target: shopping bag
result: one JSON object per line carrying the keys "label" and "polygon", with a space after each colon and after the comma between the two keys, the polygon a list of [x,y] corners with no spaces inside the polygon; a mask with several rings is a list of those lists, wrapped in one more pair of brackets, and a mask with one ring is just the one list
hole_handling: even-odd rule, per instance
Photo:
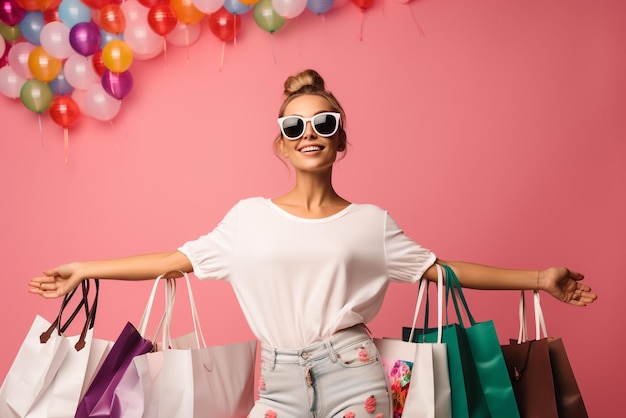
{"label": "shopping bag", "polygon": [[[71,347],[68,351],[57,373],[49,386],[25,417],[31,418],[70,418],[74,416],[79,401],[83,392],[83,389],[90,380],[113,342],[93,338],[93,332],[95,321],[98,301],[99,287],[99,280],[94,278],[95,290],[93,300],[90,306],[88,298],[90,280],[83,281],[83,298],[87,315],[79,335],[67,337]],[[66,323],[61,330],[64,334],[69,324]]]}
{"label": "shopping bag", "polygon": [[[135,357],[119,384],[115,396],[112,418],[122,417],[127,418],[184,418],[205,417],[209,418],[246,417],[254,405],[254,373],[256,349],[256,341],[252,341],[216,346],[207,346],[202,331],[189,278],[185,273],[181,272],[186,283],[194,332],[172,340],[170,327],[176,291],[176,279],[166,279],[166,302],[165,311],[155,335],[161,334],[161,344],[155,344],[157,351]],[[159,276],[155,282],[140,324],[140,332],[144,332],[158,283],[163,276]]]}
{"label": "shopping bag", "polygon": [[128,322],[112,345],[87,388],[76,409],[75,418],[102,418],[111,416],[115,389],[132,360],[135,356],[149,352],[154,348],[152,342],[144,338],[130,322]]}
{"label": "shopping bag", "polygon": [[528,340],[526,308],[523,290],[521,293],[519,310],[520,328],[518,340],[511,340],[510,344],[502,346],[520,412],[521,418],[588,418],[587,412],[562,340],[561,338],[548,337],[542,310],[540,304],[539,292],[534,291],[535,340]]}
{"label": "shopping bag", "polygon": [[[490,416],[487,404],[481,386],[480,381],[465,329],[458,323],[450,323],[448,315],[449,295],[449,282],[446,281],[446,297],[444,307],[446,314],[446,323],[442,330],[442,341],[447,347],[448,368],[451,393],[452,418],[489,418]],[[424,328],[402,327],[403,341],[421,342],[437,342],[439,333],[437,328],[428,328],[428,319],[425,317]]]}
{"label": "shopping bag", "polygon": [[[405,416],[411,418],[451,418],[451,399],[447,352],[446,344],[442,342],[442,309],[443,281],[441,269],[438,265],[438,328],[437,341],[414,343],[411,335],[408,341],[386,338],[375,338],[374,341],[379,351],[384,368],[386,372],[392,398],[393,417]],[[428,292],[428,284],[426,280],[421,280],[411,330],[415,329],[415,325],[420,308],[424,293]]]}
{"label": "shopping bag", "polygon": [[[40,316],[36,317],[0,389],[0,417],[7,418],[33,416],[47,416],[46,403],[43,395],[51,387],[69,352],[76,351],[73,347],[77,338],[66,337],[63,333],[82,309],[85,308],[87,317],[89,308],[85,305],[88,288],[88,283],[83,282],[82,287],[83,296],[68,319],[64,323],[62,317],[63,313],[76,293],[78,288],[64,296],[57,318],[51,323]],[[78,355],[82,356],[89,351],[86,350]],[[72,380],[66,384],[72,386]],[[77,391],[80,393],[80,384]],[[81,379],[84,375],[76,377]],[[87,325],[88,317],[85,322]]]}
{"label": "shopping bag", "polygon": [[[476,366],[482,390],[491,416],[495,417],[519,418],[519,412],[507,368],[494,324],[491,320],[480,322],[475,321],[470,311],[459,281],[454,272],[449,266],[444,266],[446,273],[446,280],[449,286],[450,293],[458,319],[465,330],[471,350],[472,357]],[[459,301],[471,325],[465,329],[459,306]]]}

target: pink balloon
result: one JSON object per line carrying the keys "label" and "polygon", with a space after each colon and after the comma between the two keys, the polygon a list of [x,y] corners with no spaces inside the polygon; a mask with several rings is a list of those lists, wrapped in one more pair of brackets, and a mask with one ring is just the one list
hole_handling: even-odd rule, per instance
{"label": "pink balloon", "polygon": [[96,74],[89,57],[85,57],[78,54],[74,54],[69,57],[65,63],[63,71],[67,82],[76,89],[86,90],[92,85],[100,83],[100,77]]}
{"label": "pink balloon", "polygon": [[100,121],[110,121],[117,115],[121,107],[121,101],[109,95],[100,84],[95,84],[88,88],[84,95],[84,106],[86,110],[86,114]]}
{"label": "pink balloon", "polygon": [[36,46],[28,42],[18,42],[12,46],[8,54],[8,61],[10,66],[12,67],[16,74],[25,79],[29,79],[34,77],[28,65],[28,61],[31,52]]}
{"label": "pink balloon", "polygon": [[148,24],[146,18],[146,22],[141,22],[127,23],[124,33],[124,41],[126,42],[133,52],[133,58],[140,60],[147,60],[155,57],[164,51],[164,41],[163,37],[155,33]]}
{"label": "pink balloon", "polygon": [[3,58],[7,49],[7,45],[5,40],[1,37],[0,38],[0,58]]}
{"label": "pink balloon", "polygon": [[145,7],[135,0],[128,0],[120,5],[123,11],[126,21],[127,26],[132,23],[139,22],[143,23],[147,21],[147,17],[149,9]]}
{"label": "pink balloon", "polygon": [[200,23],[201,22],[189,25],[179,21],[173,31],[166,35],[166,40],[176,46],[180,46],[182,47],[191,45],[195,43],[199,38],[201,33],[201,28]]}
{"label": "pink balloon", "polygon": [[86,90],[83,90],[75,89],[71,92],[70,96],[77,104],[79,108],[80,112],[83,116],[91,117],[88,113],[86,108],[85,107],[85,96]]}
{"label": "pink balloon", "polygon": [[55,21],[46,24],[41,31],[40,38],[41,45],[47,53],[58,59],[65,59],[74,53],[69,40],[70,30],[63,22]]}
{"label": "pink balloon", "polygon": [[21,77],[15,73],[13,69],[9,65],[4,67],[0,68],[0,93],[7,97],[12,99],[16,99],[20,97],[20,92],[22,87],[26,81],[26,79]]}

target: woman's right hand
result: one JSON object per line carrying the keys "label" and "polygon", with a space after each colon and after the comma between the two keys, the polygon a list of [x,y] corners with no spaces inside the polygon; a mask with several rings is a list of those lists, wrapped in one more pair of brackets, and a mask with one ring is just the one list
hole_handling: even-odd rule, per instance
{"label": "woman's right hand", "polygon": [[38,294],[45,298],[56,298],[61,297],[70,292],[79,285],[83,278],[80,272],[80,263],[75,262],[64,264],[54,268],[44,271],[42,276],[31,279],[29,286],[29,292],[33,294]]}

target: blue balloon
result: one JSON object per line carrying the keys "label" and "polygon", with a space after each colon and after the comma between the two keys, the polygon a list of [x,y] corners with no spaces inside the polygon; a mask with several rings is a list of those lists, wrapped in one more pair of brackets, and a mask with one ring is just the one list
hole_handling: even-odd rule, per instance
{"label": "blue balloon", "polygon": [[100,49],[103,49],[106,44],[112,40],[116,39],[121,40],[123,40],[123,33],[118,34],[114,34],[106,31],[103,29],[100,30],[101,38]]}
{"label": "blue balloon", "polygon": [[75,88],[70,84],[69,84],[64,75],[63,69],[56,78],[48,83],[54,93],[60,95],[66,95],[71,93]]}
{"label": "blue balloon", "polygon": [[19,28],[24,38],[33,45],[40,46],[40,34],[42,29],[45,24],[43,13],[38,11],[28,11],[22,20],[19,24]]}
{"label": "blue balloon", "polygon": [[234,15],[239,15],[243,14],[252,9],[253,5],[247,5],[242,3],[238,0],[225,0],[223,7],[227,10]]}
{"label": "blue balloon", "polygon": [[62,0],[58,8],[58,13],[59,17],[64,24],[70,28],[72,28],[75,24],[83,22],[90,22],[92,12],[90,8],[79,0]]}
{"label": "blue balloon", "polygon": [[307,0],[307,4],[306,6],[309,10],[313,12],[319,16],[329,10],[334,4],[334,0]]}

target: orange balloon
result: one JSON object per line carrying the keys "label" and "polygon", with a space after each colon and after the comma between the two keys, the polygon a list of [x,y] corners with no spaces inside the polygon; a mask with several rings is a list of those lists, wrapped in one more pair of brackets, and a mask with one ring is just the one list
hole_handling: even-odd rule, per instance
{"label": "orange balloon", "polygon": [[240,2],[241,3],[245,5],[254,5],[260,1],[261,0],[239,0]]}
{"label": "orange balloon", "polygon": [[36,0],[40,8],[39,10],[41,11],[45,11],[49,9],[57,9],[61,2],[61,0]]}
{"label": "orange balloon", "polygon": [[171,0],[170,4],[173,9],[176,16],[182,23],[189,24],[193,24],[198,22],[203,19],[206,15],[201,11],[196,8],[191,0]]}
{"label": "orange balloon", "polygon": [[34,77],[43,82],[49,82],[55,79],[62,70],[62,61],[48,54],[42,46],[36,46],[31,52],[28,59],[28,66]]}
{"label": "orange balloon", "polygon": [[113,39],[106,44],[102,50],[102,60],[105,66],[112,72],[121,73],[127,70],[132,63],[133,57],[133,53],[131,47],[125,42],[118,39]]}
{"label": "orange balloon", "polygon": [[16,0],[17,4],[27,11],[40,11],[41,7],[37,0]]}
{"label": "orange balloon", "polygon": [[126,19],[123,11],[119,5],[115,4],[109,4],[104,6],[100,9],[99,16],[100,24],[103,29],[109,33],[118,34],[123,32],[126,26]]}

